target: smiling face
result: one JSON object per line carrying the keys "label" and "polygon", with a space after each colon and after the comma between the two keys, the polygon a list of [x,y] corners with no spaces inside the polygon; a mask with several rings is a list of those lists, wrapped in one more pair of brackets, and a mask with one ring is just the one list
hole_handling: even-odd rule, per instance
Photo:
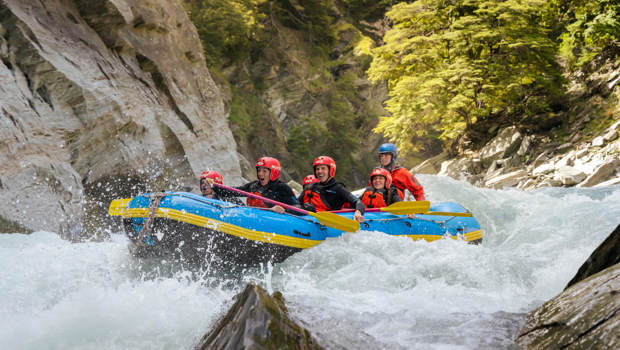
{"label": "smiling face", "polygon": [[321,182],[325,182],[330,179],[329,178],[329,166],[325,165],[317,165],[315,168],[315,177]]}
{"label": "smiling face", "polygon": [[259,167],[258,169],[257,167],[257,178],[261,185],[263,186],[267,185],[269,181],[270,171],[268,168],[263,167]]}
{"label": "smiling face", "polygon": [[201,193],[206,196],[212,195],[214,193],[213,190],[213,189],[206,179],[201,179],[200,186]]}
{"label": "smiling face", "polygon": [[379,156],[380,162],[383,167],[388,166],[392,161],[392,154],[388,153],[381,153]]}
{"label": "smiling face", "polygon": [[377,176],[379,175],[372,177],[372,184],[375,189],[381,189],[385,188],[385,184],[386,180],[384,176]]}

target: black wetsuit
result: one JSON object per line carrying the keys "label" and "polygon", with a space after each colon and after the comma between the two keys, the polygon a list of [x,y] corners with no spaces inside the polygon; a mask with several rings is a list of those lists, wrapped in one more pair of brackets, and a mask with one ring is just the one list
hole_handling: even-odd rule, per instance
{"label": "black wetsuit", "polygon": [[350,207],[360,211],[363,215],[365,211],[365,206],[357,197],[347,190],[344,184],[336,181],[332,178],[324,183],[314,183],[307,189],[303,193],[304,199],[308,198],[310,199],[304,200],[303,208],[312,211],[316,211],[316,208],[310,202],[312,196],[318,195],[324,206],[329,210],[338,210],[342,208],[345,203],[349,203]]}
{"label": "black wetsuit", "polygon": [[[286,184],[279,180],[271,181],[263,187],[258,180],[256,180],[246,184],[235,188],[243,191],[248,192],[289,205],[298,205],[299,203],[292,189]],[[266,206],[270,208],[274,206],[274,204],[260,201]],[[257,199],[252,200],[248,197],[248,205],[254,201]]]}

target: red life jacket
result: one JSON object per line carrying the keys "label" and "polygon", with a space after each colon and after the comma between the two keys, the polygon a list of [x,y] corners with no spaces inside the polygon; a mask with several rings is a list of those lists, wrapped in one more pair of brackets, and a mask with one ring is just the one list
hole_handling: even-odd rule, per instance
{"label": "red life jacket", "polygon": [[314,207],[316,211],[317,212],[333,210],[328,207],[327,203],[324,203],[319,194],[313,191],[309,188],[304,191],[304,194],[302,203],[311,203]]}
{"label": "red life jacket", "polygon": [[[249,206],[256,207],[260,207],[265,208],[268,206],[262,200],[249,197],[247,199],[247,205]],[[253,194],[260,196],[262,196],[260,192],[250,192]]]}
{"label": "red life jacket", "polygon": [[[393,192],[384,189],[382,190],[378,190],[373,187],[367,187],[360,200],[369,208],[378,208],[385,207],[393,203],[391,199],[392,199]],[[391,189],[396,191],[401,198],[402,199],[404,197],[403,192],[393,186],[392,185]]]}
{"label": "red life jacket", "polygon": [[369,208],[380,208],[385,207],[388,205],[385,197],[384,196],[385,191],[377,190],[372,187],[367,187],[360,200]]}

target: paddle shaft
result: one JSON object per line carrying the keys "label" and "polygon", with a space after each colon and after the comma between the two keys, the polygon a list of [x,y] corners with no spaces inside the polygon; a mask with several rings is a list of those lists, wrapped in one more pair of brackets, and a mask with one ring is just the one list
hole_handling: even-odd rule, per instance
{"label": "paddle shaft", "polygon": [[[330,211],[332,213],[344,213],[353,212],[356,210],[354,209],[342,209],[338,210]],[[380,212],[381,210],[381,208],[367,208],[366,207],[365,212]]]}
{"label": "paddle shaft", "polygon": [[308,211],[286,204],[270,199],[257,195],[247,192],[220,184],[214,182],[212,185],[223,189],[241,194],[245,196],[261,200],[265,202],[273,204],[282,206],[284,208],[301,213],[305,215],[309,215]]}
{"label": "paddle shaft", "polygon": [[[473,217],[472,216],[472,214],[467,212],[459,213],[461,212],[436,212],[428,211],[430,212],[421,213],[417,213],[415,214],[424,215],[428,215],[449,216]],[[349,209],[340,209],[342,210],[330,211],[332,213],[343,213],[352,212],[355,210]],[[381,208],[368,208],[364,211],[369,212],[382,212]]]}

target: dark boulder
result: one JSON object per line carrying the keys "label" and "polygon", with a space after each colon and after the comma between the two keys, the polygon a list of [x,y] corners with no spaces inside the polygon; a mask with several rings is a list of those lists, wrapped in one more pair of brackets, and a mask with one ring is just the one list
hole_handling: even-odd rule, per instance
{"label": "dark boulder", "polygon": [[586,278],[620,262],[620,225],[618,225],[614,231],[596,248],[584,264],[580,268],[575,276],[568,283],[565,289]]}
{"label": "dark boulder", "polygon": [[236,296],[236,302],[212,330],[204,336],[196,347],[196,349],[278,349],[323,349],[316,341],[307,330],[301,327],[290,318],[281,293],[277,292],[270,296],[265,290],[258,286],[251,283],[246,286],[244,291]]}
{"label": "dark boulder", "polygon": [[524,326],[519,332],[516,342],[525,349],[620,349],[620,264],[617,264],[575,284],[544,304],[529,315]]}

